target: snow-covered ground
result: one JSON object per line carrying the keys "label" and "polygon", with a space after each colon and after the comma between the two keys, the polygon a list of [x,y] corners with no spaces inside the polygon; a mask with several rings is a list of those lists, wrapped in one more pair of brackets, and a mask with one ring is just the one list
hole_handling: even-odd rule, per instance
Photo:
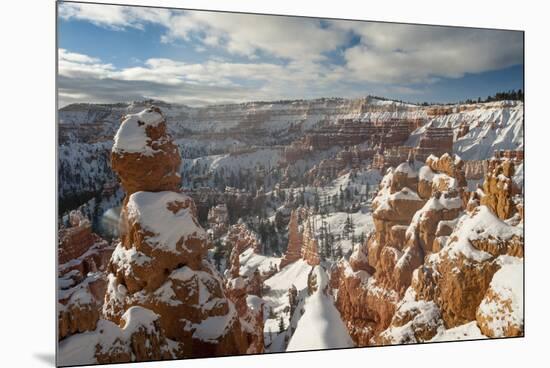
{"label": "snow-covered ground", "polygon": [[312,272],[316,279],[317,289],[312,295],[305,298],[303,308],[304,312],[297,323],[296,329],[289,342],[287,347],[287,351],[352,347],[354,344],[340,315],[334,304],[334,300],[331,296],[323,293],[328,284],[328,276],[325,271],[321,266],[315,266]]}
{"label": "snow-covered ground", "polygon": [[463,123],[469,127],[469,133],[455,140],[453,148],[455,153],[465,160],[479,160],[491,158],[495,150],[523,150],[523,124],[524,112],[522,103],[493,103],[491,104],[481,104],[473,110],[454,113],[434,118],[427,124],[415,130],[405,144],[409,146],[416,146],[421,136],[426,130],[429,125],[439,128],[444,127],[458,129]]}
{"label": "snow-covered ground", "polygon": [[[371,211],[368,206],[363,206],[357,212],[349,214],[346,212],[337,212],[331,213],[325,216],[319,215],[312,216],[316,225],[315,232],[318,236],[321,232],[320,228],[324,222],[332,234],[343,234],[348,217],[350,217],[354,227],[353,237],[357,243],[361,237],[367,235],[374,230],[374,225]],[[352,234],[349,234],[349,239],[341,239],[335,242],[334,246],[340,248],[345,255],[353,250],[352,238],[351,240]]]}
{"label": "snow-covered ground", "polygon": [[254,252],[252,248],[244,250],[240,255],[240,262],[241,266],[240,271],[240,275],[245,276],[251,276],[253,272],[257,269],[262,273],[267,273],[271,267],[276,267],[279,265],[280,259],[279,257],[274,257],[263,255],[258,254]]}
{"label": "snow-covered ground", "polygon": [[300,260],[288,265],[271,277],[266,280],[264,284],[268,287],[268,291],[263,297],[268,307],[272,309],[277,318],[267,318],[265,322],[264,331],[267,332],[271,331],[274,334],[279,331],[279,318],[282,317],[286,327],[288,326],[290,317],[288,313],[284,311],[289,304],[289,290],[293,284],[299,293],[307,288],[307,278],[311,268],[304,260]]}
{"label": "snow-covered ground", "polygon": [[487,337],[482,334],[477,325],[476,321],[473,321],[453,328],[447,329],[442,329],[428,342],[454,341],[461,340],[487,339]]}

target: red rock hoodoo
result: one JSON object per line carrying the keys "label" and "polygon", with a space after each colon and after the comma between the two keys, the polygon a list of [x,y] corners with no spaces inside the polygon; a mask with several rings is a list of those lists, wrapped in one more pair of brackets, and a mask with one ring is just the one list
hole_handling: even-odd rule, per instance
{"label": "red rock hoodoo", "polygon": [[514,174],[514,161],[506,159],[502,160],[494,159],[489,162],[488,170],[483,185],[483,195],[481,198],[481,204],[487,206],[500,218],[504,220],[509,218],[517,212],[516,204],[513,197],[520,191],[513,182],[512,178]]}
{"label": "red rock hoodoo", "polygon": [[174,191],[179,189],[181,180],[179,170],[181,159],[177,147],[172,141],[167,132],[165,118],[159,108],[151,107],[137,114],[132,114],[124,116],[119,129],[114,138],[114,143],[111,156],[112,169],[117,173],[127,194],[127,198],[136,191],[158,191],[167,190]]}
{"label": "red rock hoodoo", "polygon": [[286,252],[282,260],[281,260],[279,268],[282,269],[287,265],[296,261],[301,258],[302,248],[302,241],[303,243],[302,234],[299,228],[302,213],[306,212],[301,209],[297,209],[292,211],[289,222],[288,227],[288,244]]}
{"label": "red rock hoodoo", "polygon": [[[153,335],[171,342],[162,346],[162,355],[170,357],[189,357],[229,355],[245,353],[248,349],[247,338],[234,303],[226,297],[223,281],[214,268],[206,259],[207,248],[206,233],[198,223],[196,209],[192,199],[178,190],[180,180],[179,171],[180,156],[177,148],[167,134],[163,115],[158,108],[152,107],[138,114],[126,116],[115,138],[112,156],[113,167],[121,179],[122,184],[127,193],[121,216],[122,231],[121,240],[114,251],[109,264],[108,283],[103,312],[105,318],[125,329],[124,315],[135,307],[139,307],[147,316],[155,316],[153,325]],[[136,354],[136,345],[131,344],[131,357],[137,360],[159,354],[154,344],[146,344],[139,349],[146,349],[142,354]],[[119,359],[113,346],[95,355],[100,360]],[[211,319],[217,319],[215,326],[207,322]],[[122,360],[129,358],[123,355]]]}
{"label": "red rock hoodoo", "polygon": [[[378,194],[373,201],[373,216],[375,231],[369,235],[366,243],[356,247],[349,261],[340,262],[337,270],[332,270],[330,278],[338,281],[337,306],[354,341],[359,345],[407,343],[436,339],[448,329],[470,323],[477,324],[477,333],[489,336],[515,336],[522,333],[523,320],[519,316],[518,292],[504,294],[493,276],[500,268],[509,263],[518,264],[523,256],[522,228],[510,223],[503,222],[487,207],[472,199],[468,201],[463,161],[444,153],[440,158],[433,156],[427,158],[426,165],[417,170],[409,163],[403,163],[395,169],[390,169],[381,182]],[[509,170],[504,173],[498,169],[501,181],[509,180],[512,174]],[[495,317],[495,310],[499,313],[506,323]],[[506,308],[511,302],[515,308]]]}
{"label": "red rock hoodoo", "polygon": [[66,227],[59,230],[58,265],[58,338],[62,339],[70,335],[81,332],[94,330],[100,317],[107,280],[105,270],[114,248],[92,231],[90,222],[78,210],[70,212],[70,227]]}
{"label": "red rock hoodoo", "polygon": [[320,264],[320,259],[318,243],[313,231],[313,225],[311,221],[307,220],[304,224],[303,240],[302,251],[302,258],[311,266],[315,266]]}

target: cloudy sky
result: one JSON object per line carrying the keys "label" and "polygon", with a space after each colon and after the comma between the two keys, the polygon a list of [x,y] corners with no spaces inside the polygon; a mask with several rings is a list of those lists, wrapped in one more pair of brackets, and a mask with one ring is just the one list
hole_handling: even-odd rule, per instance
{"label": "cloudy sky", "polygon": [[519,32],[303,18],[177,10],[90,4],[60,3],[58,11],[59,76],[58,81],[60,107],[75,102],[119,102],[151,98],[197,106],[206,104],[263,100],[327,97],[358,97],[370,94],[416,102],[449,102],[490,95],[498,91],[523,88],[523,35]]}

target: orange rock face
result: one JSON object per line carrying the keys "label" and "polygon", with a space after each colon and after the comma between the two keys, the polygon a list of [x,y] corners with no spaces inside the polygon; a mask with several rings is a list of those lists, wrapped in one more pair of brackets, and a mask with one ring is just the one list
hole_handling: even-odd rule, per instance
{"label": "orange rock face", "polygon": [[443,173],[447,175],[456,179],[460,188],[466,185],[466,182],[464,170],[464,162],[460,158],[456,156],[454,157],[448,154],[444,154],[439,158],[432,156],[427,158],[426,163],[431,170],[435,172]]}
{"label": "orange rock face", "polygon": [[106,287],[106,280],[105,269],[111,254],[114,248],[96,234],[92,233],[90,223],[78,211],[72,211],[70,217],[72,227],[60,229],[59,234],[60,244],[58,249],[59,253],[58,280],[58,336],[60,340],[73,334],[94,330],[99,319]]}
{"label": "orange rock face", "polygon": [[[523,247],[522,230],[506,224],[498,219],[487,207],[481,206],[474,213],[462,218],[455,231],[451,234],[449,244],[441,251],[428,259],[424,266],[418,269],[417,275],[413,279],[412,286],[419,298],[428,301],[434,301],[439,305],[446,327],[454,327],[476,319],[476,311],[487,291],[494,275],[500,267],[498,257],[502,255],[510,256],[519,254],[518,248]],[[496,242],[499,246],[498,249],[487,246]]]}
{"label": "orange rock face", "polygon": [[523,267],[522,260],[518,258],[508,258],[494,276],[484,297],[476,312],[476,317],[477,323],[480,329],[486,336],[493,337],[511,337],[523,335],[523,285],[522,281]]}
{"label": "orange rock face", "polygon": [[[232,278],[228,280],[226,288],[228,297],[235,305],[236,310],[242,325],[248,346],[247,353],[262,353],[264,349],[263,326],[264,328],[263,309],[263,304],[261,301],[254,309],[250,307],[247,302],[247,298],[249,294],[249,290],[255,287],[253,283],[258,281],[259,273],[254,273],[252,277],[241,276],[236,271],[235,273],[233,265],[230,273]],[[259,283],[260,295],[263,284],[260,278]],[[234,248],[232,254],[232,259],[234,259],[233,254],[236,248]],[[262,300],[258,298],[256,300]]]}
{"label": "orange rock face", "polygon": [[399,304],[388,328],[379,334],[375,339],[376,344],[382,345],[415,343],[427,341],[431,339],[435,336],[439,329],[443,328],[443,324],[439,307],[434,302],[416,301],[412,297],[407,294]]}
{"label": "orange rock face", "polygon": [[173,357],[171,349],[167,348],[166,340],[162,334],[158,315],[147,309],[140,307],[131,307],[122,317],[119,325],[103,320],[98,324],[99,336],[99,342],[95,347],[95,356],[99,364],[118,363],[122,363],[130,361],[146,361],[164,359],[169,359]]}
{"label": "orange rock face", "polygon": [[509,219],[517,210],[516,206],[513,200],[513,196],[518,193],[514,192],[515,186],[511,179],[514,174],[514,163],[510,160],[504,160],[502,161],[494,159],[489,164],[488,172],[485,176],[483,187],[484,196],[481,197],[481,204],[489,207],[500,219]]}
{"label": "orange rock face", "polygon": [[291,214],[290,220],[288,226],[288,244],[287,249],[283,258],[280,263],[279,268],[282,269],[287,265],[296,261],[301,258],[302,250],[302,234],[299,229],[300,217],[300,213],[304,211],[297,210],[293,210]]}
{"label": "orange rock face", "polygon": [[[355,248],[348,263],[342,263],[338,269],[331,272],[331,285],[338,281],[337,307],[347,325],[349,333],[358,345],[409,343],[429,340],[446,329],[476,320],[476,312],[503,257],[522,257],[523,245],[521,229],[501,221],[486,207],[479,208],[474,195],[469,202],[462,160],[445,154],[439,158],[432,156],[427,159],[426,165],[418,170],[405,163],[389,171],[382,180],[379,191],[373,202],[373,217],[375,229],[365,243]],[[468,206],[469,216],[463,216]]]}
{"label": "orange rock face", "polygon": [[261,244],[256,235],[243,222],[238,224],[232,225],[229,229],[226,242],[231,245],[232,249],[236,248],[239,255],[245,250],[249,248],[253,249],[255,253],[261,254]]}
{"label": "orange rock face", "polygon": [[314,235],[311,222],[307,221],[304,225],[303,241],[302,250],[302,257],[309,265],[314,266],[320,264],[320,258],[318,244],[317,240]]}
{"label": "orange rock face", "polygon": [[117,133],[111,156],[112,169],[117,173],[128,196],[137,191],[160,191],[164,190],[173,191],[179,189],[181,181],[179,170],[181,159],[177,148],[166,131],[166,123],[163,113],[156,107],[152,107],[139,113],[125,116]]}
{"label": "orange rock face", "polygon": [[77,223],[73,223],[71,227],[60,229],[59,234],[58,259],[58,264],[63,264],[71,260],[79,257],[87,251],[94,243],[98,241],[98,237],[93,234],[91,224],[88,220],[84,220]]}
{"label": "orange rock face", "polygon": [[[164,336],[181,344],[180,357],[233,354],[246,352],[246,339],[242,331],[234,304],[226,298],[222,281],[212,266],[205,260],[207,247],[205,234],[196,221],[192,199],[184,195],[173,192],[137,192],[130,196],[126,209],[129,231],[114,251],[109,268],[109,281],[103,311],[105,317],[118,324],[123,313],[132,306],[140,306],[148,309],[159,315],[159,323]],[[212,317],[220,317],[220,331],[201,331],[201,323]]]}
{"label": "orange rock face", "polygon": [[348,264],[343,263],[340,268],[338,292],[336,302],[336,306],[339,311],[351,337],[358,346],[365,346],[370,345],[371,339],[389,326],[398,301],[398,296],[395,292],[386,290],[377,283],[376,279],[363,270],[353,271]]}
{"label": "orange rock face", "polygon": [[[113,166],[121,178],[124,188],[128,194],[121,213],[122,235],[109,264],[108,284],[103,307],[103,316],[121,327],[125,314],[135,306],[145,309],[155,314],[160,337],[174,341],[179,348],[171,352],[173,357],[192,357],[228,355],[245,353],[248,348],[246,333],[242,328],[236,306],[226,295],[223,281],[214,268],[206,259],[207,247],[206,233],[198,223],[196,210],[193,200],[185,194],[177,192],[179,180],[179,152],[165,131],[165,122],[160,110],[152,108],[131,116],[127,116],[117,134],[112,156]],[[133,344],[143,357],[159,356],[154,344],[141,345],[144,337],[136,338]],[[216,328],[205,328],[211,318],[217,319]],[[127,356],[118,357],[111,351],[110,358],[125,360]],[[99,359],[108,359],[99,352],[95,355]]]}

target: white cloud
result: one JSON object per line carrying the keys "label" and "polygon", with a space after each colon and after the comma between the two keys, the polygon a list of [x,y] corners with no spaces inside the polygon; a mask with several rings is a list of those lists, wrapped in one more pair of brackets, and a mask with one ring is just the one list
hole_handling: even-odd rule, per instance
{"label": "white cloud", "polygon": [[370,81],[392,83],[429,83],[441,77],[452,78],[461,78],[467,73],[478,73],[505,68],[522,63],[523,55],[523,38],[520,32],[457,28],[379,23],[355,23],[344,23],[339,26],[349,26],[349,29],[361,36],[360,44],[347,49],[344,53],[347,65],[357,76]]}
{"label": "white cloud", "polygon": [[347,32],[337,29],[322,27],[319,20],[302,18],[207,12],[186,12],[172,16],[168,25],[168,30],[163,41],[172,41],[180,39],[188,40],[194,35],[206,45],[214,47],[219,46],[223,47],[230,53],[252,57],[260,51],[277,57],[294,60],[316,60],[323,59],[323,54],[334,50],[347,41]]}
{"label": "white cloud", "polygon": [[318,60],[323,58],[323,53],[333,50],[346,41],[346,31],[321,27],[320,20],[291,17],[283,17],[197,11],[187,11],[108,5],[62,3],[59,9],[59,16],[66,20],[85,20],[97,25],[115,30],[122,30],[126,28],[144,29],[146,23],[155,23],[164,26],[167,32],[160,38],[163,43],[194,39],[209,47],[221,47],[230,53],[255,58],[259,51],[278,57],[289,59],[305,59]]}
{"label": "white cloud", "polygon": [[153,58],[146,60],[142,66],[119,68],[93,57],[60,49],[59,54],[59,67],[60,85],[59,94],[61,105],[73,102],[92,101],[96,102],[121,101],[132,99],[155,98],[175,102],[189,103],[240,102],[246,100],[268,99],[285,97],[294,90],[298,92],[300,81],[306,81],[313,76],[301,65],[300,70],[282,65],[267,63],[236,63],[221,59],[200,63],[186,63],[164,58]]}
{"label": "white cloud", "polygon": [[59,75],[67,77],[75,77],[102,78],[109,77],[107,76],[115,70],[112,64],[102,63],[100,59],[81,54],[68,51],[64,49],[59,49],[58,54],[58,63]]}
{"label": "white cloud", "polygon": [[71,52],[70,52],[62,48],[58,50],[59,58],[60,60],[68,62],[84,63],[85,64],[95,63],[99,62],[99,59],[91,57],[87,55]]}
{"label": "white cloud", "polygon": [[88,21],[96,25],[116,30],[121,30],[127,28],[143,29],[146,23],[167,23],[171,14],[169,10],[163,9],[147,8],[101,4],[94,4],[60,3],[58,13],[60,18],[67,20],[75,19]]}

